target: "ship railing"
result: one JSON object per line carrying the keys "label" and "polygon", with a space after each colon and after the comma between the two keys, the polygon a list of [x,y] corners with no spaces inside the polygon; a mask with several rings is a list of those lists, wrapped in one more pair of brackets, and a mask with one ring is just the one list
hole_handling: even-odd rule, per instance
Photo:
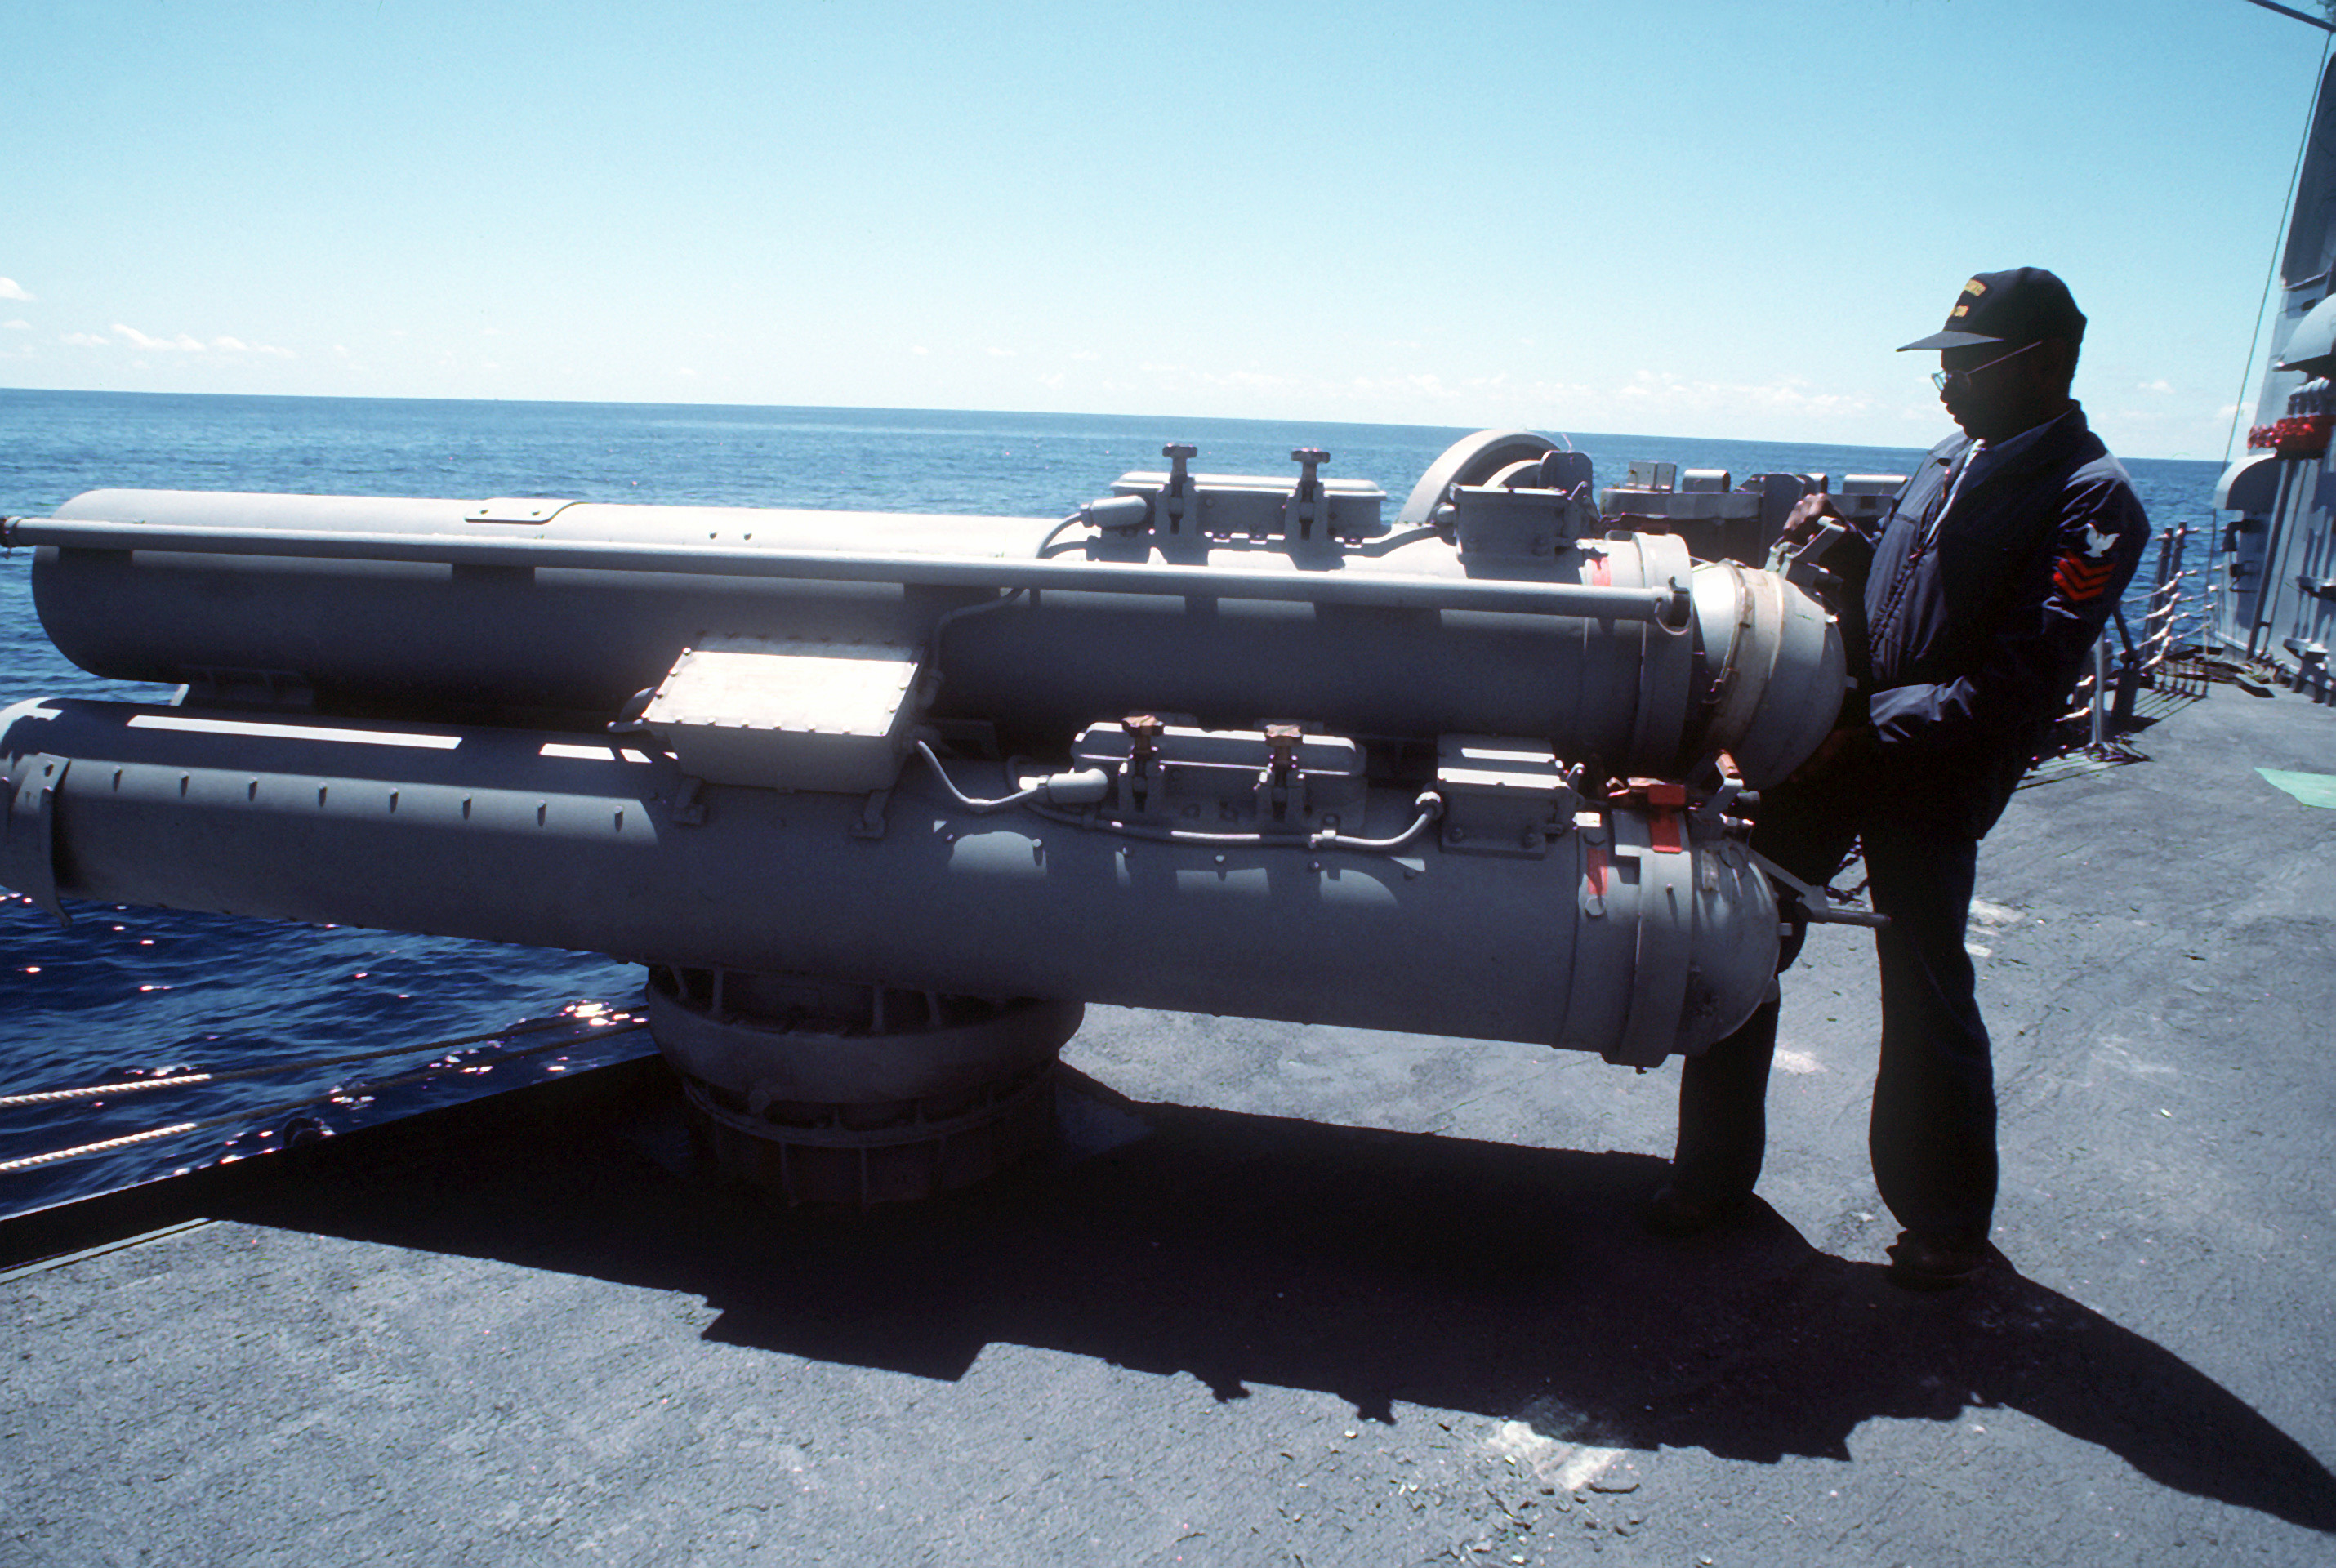
{"label": "ship railing", "polygon": [[2185,524],[2161,533],[2156,583],[2147,595],[2135,655],[2139,687],[2197,698],[2205,696],[2206,672],[2198,660],[2205,648],[2209,621],[2204,599],[2193,584],[2199,574],[2183,565],[2189,530]]}

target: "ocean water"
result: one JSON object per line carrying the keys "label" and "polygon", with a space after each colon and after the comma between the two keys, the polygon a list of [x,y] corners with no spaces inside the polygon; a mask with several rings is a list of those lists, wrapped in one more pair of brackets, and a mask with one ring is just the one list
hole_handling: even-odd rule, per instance
{"label": "ocean water", "polygon": [[[581,499],[1033,516],[1066,515],[1128,469],[1160,467],[1163,442],[1193,442],[1203,471],[1294,474],[1293,447],[1328,448],[1328,475],[1375,481],[1397,506],[1462,428],[970,412],[83,394],[0,390],[0,516],[44,515],[80,492],[110,486],[411,496],[560,495]],[[149,1095],[107,1096],[0,1110],[0,1164],[184,1123],[203,1126],[0,1176],[0,1215],[104,1191],[644,1052],[647,1037],[560,1020],[579,1002],[624,1008],[638,996],[641,970],[599,957],[371,931],[83,904],[64,929],[16,895],[0,894],[0,1096],[120,1082],[169,1068],[288,1067],[274,1075]],[[1907,472],[1915,451],[1570,432],[1572,444],[1592,454],[1598,485],[1617,482],[1634,458],[1752,472]],[[170,689],[105,681],[68,665],[42,635],[29,593],[30,550],[0,556],[0,706],[39,696],[167,701]],[[2127,463],[2154,524],[2206,535],[2216,463],[2141,460]],[[304,1068],[317,1060],[410,1045],[412,1052],[363,1063]],[[540,1025],[540,1030],[432,1051],[436,1043]],[[433,1061],[455,1066],[415,1082],[400,1081]]]}

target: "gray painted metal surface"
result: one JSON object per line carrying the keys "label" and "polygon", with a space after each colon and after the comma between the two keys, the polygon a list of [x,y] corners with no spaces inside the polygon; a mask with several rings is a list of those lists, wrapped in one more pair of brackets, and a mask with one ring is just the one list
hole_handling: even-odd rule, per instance
{"label": "gray painted metal surface", "polygon": [[[1444,729],[1547,736],[1569,757],[1597,757],[1616,774],[1676,774],[1715,749],[1732,749],[1757,788],[1816,744],[1803,692],[1839,685],[1839,655],[1823,612],[1803,595],[1767,596],[1748,627],[1734,567],[1694,568],[1675,538],[1636,535],[1472,565],[1431,532],[1390,548],[1216,539],[1189,560],[1097,535],[1078,560],[1033,559],[1044,524],[1026,520],[571,504],[520,531],[465,525],[466,502],[100,491],[13,529],[15,541],[40,546],[33,584],[44,627],[66,656],[97,674],[196,687],[196,698],[301,693],[328,709],[462,712],[490,706],[608,716],[710,636],[928,644],[947,637],[939,715],[980,718],[1037,743],[1138,706],[1189,713],[1222,728],[1272,714],[1376,735],[1431,735]],[[1704,661],[1742,683],[1785,679],[1760,733],[1715,733],[1706,726]],[[948,618],[1020,589],[1000,613]],[[1739,625],[1758,643],[1737,650]]]}
{"label": "gray painted metal surface", "polygon": [[[647,964],[785,970],[965,995],[1040,997],[1522,1040],[1652,1059],[1704,1047],[1742,1020],[1765,992],[1776,952],[1774,896],[1720,820],[1622,801],[1536,800],[1530,808],[1552,823],[1536,847],[1425,841],[1391,854],[1316,844],[1304,819],[1277,836],[1210,808],[1201,842],[1134,836],[1071,820],[966,812],[920,770],[873,810],[863,795],[708,785],[696,790],[673,764],[584,735],[370,724],[285,725],[110,704],[54,701],[0,712],[9,780],[54,823],[0,840],[0,881],[75,898],[347,924],[597,951]],[[1379,788],[1338,817],[1347,838],[1393,838],[1418,814],[1413,792]],[[959,761],[955,774],[1006,794],[1003,770]],[[39,758],[73,759],[52,784]],[[685,799],[699,820],[675,822]]]}
{"label": "gray painted metal surface", "polygon": [[2336,694],[2327,658],[2336,641],[2336,482],[2331,481],[2331,434],[2336,424],[2336,62],[2322,75],[2282,250],[2270,357],[2262,381],[2248,444],[2270,450],[2233,463],[2217,492],[2216,506],[2235,514],[2224,527],[2213,560],[2214,634],[2222,646],[2275,667],[2299,689]]}
{"label": "gray painted metal surface", "polygon": [[[1732,562],[1696,565],[1676,535],[1600,533],[1584,459],[1523,433],[1482,432],[1445,454],[1388,532],[1376,487],[1321,479],[1322,451],[1299,448],[1296,482],[1193,472],[1186,447],[1061,521],[722,508],[98,491],[9,532],[38,549],[33,586],[44,625],[67,656],[102,676],[184,684],[176,706],[33,702],[0,716],[0,777],[9,795],[0,880],[44,901],[99,899],[579,949],[791,995],[835,982],[969,998],[1036,998],[1536,1042],[1642,1066],[1704,1048],[1758,1004],[1777,952],[1777,899],[1744,847],[1752,790],[1788,774],[1830,728],[1845,680],[1833,618],[1794,581]],[[915,1052],[864,1029],[871,1084]],[[1001,1084],[1059,1041],[999,1047]],[[905,1100],[934,1104],[960,1086],[936,1079]],[[754,1083],[691,1082],[744,1104]]]}

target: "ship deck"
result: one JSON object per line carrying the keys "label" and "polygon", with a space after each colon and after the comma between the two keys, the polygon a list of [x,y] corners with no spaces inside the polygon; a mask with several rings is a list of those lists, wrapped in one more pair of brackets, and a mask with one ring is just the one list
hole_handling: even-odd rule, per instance
{"label": "ship deck", "polygon": [[2336,1556],[2336,815],[2272,788],[2255,768],[2336,773],[2336,716],[2303,697],[2228,683],[2137,735],[2131,765],[2058,767],[2020,795],[1984,850],[1972,939],[2000,1065],[2005,1176],[1996,1240],[2012,1267],[1953,1294],[1913,1296],[1884,1282],[1880,1252],[1896,1231],[1874,1193],[1863,1141],[1876,1013],[1868,937],[1825,928],[1790,977],[1763,1205],[1744,1228],[1678,1243],[1643,1236],[1630,1209],[1661,1176],[1674,1082],[1534,1047],[1096,1008],[1067,1051],[1060,1145],[1044,1164],[943,1201],[861,1214],[779,1209],[716,1184],[694,1161],[660,1067],[636,1064],[0,1225],[9,1350],[0,1384],[0,1560],[11,1563],[630,1562],[1521,1563],[2296,1563]]}

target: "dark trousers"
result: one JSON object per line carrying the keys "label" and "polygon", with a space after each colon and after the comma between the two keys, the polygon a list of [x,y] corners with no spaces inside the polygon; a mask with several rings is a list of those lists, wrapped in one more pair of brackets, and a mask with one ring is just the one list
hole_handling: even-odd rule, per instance
{"label": "dark trousers", "polygon": [[[1868,1145],[1882,1198],[1904,1228],[1931,1236],[1975,1241],[1988,1233],[1997,1186],[1996,1113],[1990,1041],[1976,1003],[1974,972],[1964,943],[1978,842],[1959,832],[1859,810],[1868,792],[1837,784],[1830,788],[1782,786],[1765,793],[1752,842],[1759,852],[1813,886],[1828,879],[1854,839],[1862,838],[1873,902],[1892,922],[1876,933],[1883,1020]],[[1692,1197],[1723,1199],[1751,1192],[1760,1173],[1766,1137],[1765,1098],[1776,1037],[1779,1003],[1772,998],[1734,1033],[1683,1064],[1674,1183]],[[1806,930],[1797,921],[1780,955],[1780,968],[1790,966]]]}

